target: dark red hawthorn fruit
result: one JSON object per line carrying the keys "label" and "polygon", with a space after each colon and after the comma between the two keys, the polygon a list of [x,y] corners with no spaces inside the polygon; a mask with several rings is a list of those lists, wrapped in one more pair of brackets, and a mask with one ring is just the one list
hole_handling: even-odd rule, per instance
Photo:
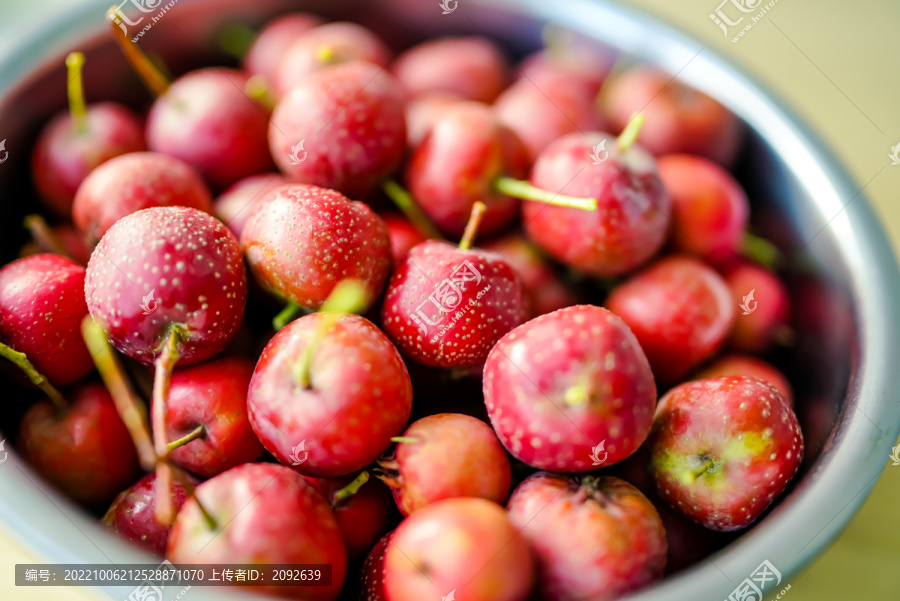
{"label": "dark red hawthorn fruit", "polygon": [[237,239],[240,240],[241,233],[256,203],[270,191],[288,183],[279,173],[263,173],[245,178],[236,182],[219,195],[214,201],[213,214],[228,226]]}
{"label": "dark red hawthorn fruit", "polygon": [[439,93],[426,93],[409,99],[406,106],[406,117],[408,144],[409,148],[416,148],[430,131],[434,123],[448,108],[457,103],[462,102],[460,98],[451,94]]}
{"label": "dark red hawthorn fruit", "polygon": [[534,578],[534,568],[531,550],[525,540],[507,518],[503,508],[488,500],[473,498],[454,498],[436,502],[421,509],[403,521],[391,537],[384,560],[384,587],[388,601],[420,601],[424,599],[472,601],[523,601],[529,598]]}
{"label": "dark red hawthorn fruit", "polygon": [[600,106],[610,120],[615,131],[624,128],[636,111],[640,111],[646,116],[647,124],[638,137],[638,142],[655,156],[677,153],[695,154],[706,157],[726,167],[732,163],[740,147],[743,132],[741,123],[729,110],[710,97],[686,85],[655,67],[644,65],[625,70],[607,81],[600,98]]}
{"label": "dark red hawthorn fruit", "polygon": [[692,379],[703,380],[725,376],[748,376],[757,377],[766,381],[776,388],[781,394],[789,406],[793,407],[794,402],[792,388],[786,376],[774,365],[753,356],[737,354],[729,354],[718,358],[694,375]]}
{"label": "dark red hawthorn fruit", "polygon": [[69,390],[68,395],[72,405],[62,410],[46,400],[33,405],[24,416],[19,427],[17,445],[23,456],[37,471],[69,497],[88,507],[95,508],[104,506],[118,493],[134,482],[140,475],[138,459],[131,439],[107,390],[102,385],[88,384]]}
{"label": "dark red hawthorn fruit", "polygon": [[27,356],[37,370],[55,385],[62,386],[77,381],[93,370],[93,361],[80,335],[80,324],[87,312],[84,296],[85,268],[62,256],[51,254],[39,254],[16,260],[0,268],[0,341]]}
{"label": "dark red hawthorn fruit", "polygon": [[684,154],[664,155],[658,159],[659,172],[672,201],[673,224],[672,245],[675,250],[695,255],[718,265],[726,264],[736,258],[740,252],[749,216],[749,202],[741,186],[730,173],[715,163],[702,157]]}
{"label": "dark red hawthorn fruit", "polygon": [[206,213],[187,207],[156,207],[133,213],[118,221],[101,240],[89,262],[84,292],[91,315],[106,331],[112,344],[125,355],[145,363],[153,363],[171,330],[177,330],[176,343],[180,364],[198,363],[222,351],[237,331],[242,318],[246,297],[246,274],[238,243],[225,225]]}
{"label": "dark red hawthorn fruit", "polygon": [[284,327],[269,341],[256,366],[248,393],[248,409],[252,427],[266,449],[280,461],[305,475],[317,477],[335,477],[357,471],[374,461],[391,443],[391,438],[401,432],[410,415],[412,403],[412,388],[407,370],[397,350],[380,330],[362,316],[315,313],[300,318]]}
{"label": "dark red hawthorn fruit", "polygon": [[796,416],[776,388],[756,377],[727,376],[685,383],[669,391],[659,402],[650,436],[647,442],[651,455],[649,468],[660,496],[685,515],[713,530],[728,531],[744,528],[753,523],[784,489],[798,470],[804,451],[803,438]]}
{"label": "dark red hawthorn fruit", "polygon": [[135,114],[121,105],[109,101],[85,106],[81,73],[84,57],[80,52],[68,54],[66,61],[68,71],[69,111],[57,114],[44,127],[37,138],[31,158],[32,179],[42,200],[57,216],[66,217],[70,215],[75,194],[82,181],[98,165],[116,156],[145,149],[142,122]]}
{"label": "dark red hawthorn fruit", "polygon": [[384,586],[384,561],[388,546],[393,532],[389,532],[371,549],[360,571],[358,587],[358,601],[386,601]]}
{"label": "dark red hawthorn fruit", "polygon": [[[117,496],[102,519],[102,523],[119,536],[158,556],[164,556],[166,549],[166,543],[171,528],[162,524],[156,520],[154,511],[156,495],[155,474],[149,474]],[[181,509],[189,495],[193,492],[193,485],[177,480],[173,484],[172,503],[177,511]]]}
{"label": "dark red hawthorn fruit", "polygon": [[350,278],[361,280],[367,288],[369,303],[379,296],[389,275],[391,266],[391,248],[387,228],[378,216],[364,203],[350,200],[339,192],[305,184],[291,184],[274,189],[257,201],[242,231],[241,246],[251,270],[263,287],[303,307],[316,309],[320,307],[339,281]]}
{"label": "dark red hawthorn fruit", "polygon": [[282,97],[289,93],[292,88],[308,79],[311,75],[334,66],[355,61],[364,61],[383,68],[391,59],[392,53],[382,40],[368,29],[358,24],[349,22],[331,22],[309,29],[298,36],[285,50],[277,66],[273,81],[275,94]]}
{"label": "dark red hawthorn fruit", "polygon": [[339,595],[346,573],[346,553],[339,528],[331,509],[319,493],[299,475],[284,466],[272,464],[246,464],[227,471],[199,485],[195,491],[196,498],[189,498],[177,516],[168,539],[166,556],[172,563],[237,564],[327,564],[331,566],[332,576],[330,586],[259,585],[257,591],[282,597],[307,601],[333,601]]}
{"label": "dark red hawthorn fruit", "polygon": [[249,75],[236,70],[217,67],[192,71],[175,80],[153,104],[147,117],[146,134],[148,147],[152,150],[180,159],[196,168],[210,184],[219,189],[226,187],[243,178],[272,170],[273,163],[268,151],[267,134],[270,110],[246,94],[245,89]]}
{"label": "dark red hawthorn fruit", "polygon": [[549,40],[545,48],[526,57],[519,66],[520,79],[530,79],[535,82],[544,81],[548,78],[561,78],[573,85],[581,86],[583,95],[595,99],[614,64],[615,55],[592,38],[581,36],[577,36],[570,31],[566,31],[555,39]]}
{"label": "dark red hawthorn fruit", "polygon": [[241,62],[244,69],[250,76],[262,76],[269,86],[274,82],[277,71],[282,59],[289,48],[297,38],[307,31],[322,24],[323,20],[318,16],[301,12],[295,12],[282,15],[268,22],[256,37]]}
{"label": "dark red hawthorn fruit", "polygon": [[501,255],[478,249],[458,248],[448,243],[429,240],[411,249],[406,259],[398,265],[389,283],[384,303],[382,317],[384,330],[406,354],[425,365],[445,367],[469,367],[481,364],[496,341],[526,319],[527,301],[519,276]]}
{"label": "dark red hawthorn fruit", "polygon": [[610,476],[586,476],[576,477],[540,472],[523,481],[511,495],[508,505],[509,519],[534,551],[538,574],[537,589],[539,598],[557,601],[611,601],[662,578],[666,562],[667,541],[663,524],[654,506],[638,489],[624,481]]}
{"label": "dark red hawthorn fruit", "polygon": [[[41,217],[35,220],[35,214],[26,218],[26,225],[32,234],[32,240],[21,247],[19,255],[23,257],[44,253],[53,253],[70,259],[83,266],[87,265],[94,248],[90,241],[73,225],[66,223],[48,227]],[[34,226],[35,222],[41,225]]]}
{"label": "dark red hawthorn fruit", "polygon": [[399,215],[391,213],[385,213],[379,215],[386,226],[391,244],[391,252],[394,264],[399,264],[408,254],[413,247],[425,241],[426,237],[407,219]]}
{"label": "dark red hawthorn fruit", "polygon": [[668,233],[671,205],[653,158],[639,146],[631,144],[633,131],[617,139],[610,134],[598,132],[569,134],[551,143],[538,157],[533,167],[530,180],[535,187],[554,193],[595,199],[599,208],[594,212],[534,202],[525,203],[523,207],[523,223],[529,237],[561,262],[593,276],[606,277],[619,275],[632,270],[648,260],[662,247]]}
{"label": "dark red hawthorn fruit", "polygon": [[189,207],[208,213],[212,211],[212,199],[208,188],[198,173],[189,165],[174,157],[154,152],[140,152],[121,155],[106,162],[95,169],[86,177],[76,193],[72,209],[73,221],[82,233],[97,242],[115,223],[125,216],[150,207],[178,206]]}
{"label": "dark red hawthorn fruit", "polygon": [[522,178],[527,174],[528,164],[525,148],[512,130],[501,124],[489,106],[473,102],[457,102],[436,117],[428,133],[414,150],[405,174],[406,184],[411,194],[430,219],[445,234],[456,237],[463,233],[475,202],[481,201],[488,207],[479,231],[485,235],[496,231],[515,219],[519,209],[519,200],[497,190],[493,183],[500,177]]}
{"label": "dark red hawthorn fruit", "polygon": [[247,393],[254,366],[248,360],[236,358],[217,358],[199,365],[176,369],[172,375],[166,411],[167,440],[173,443],[189,436],[189,441],[171,451],[169,456],[175,464],[201,477],[209,477],[241,464],[258,460],[264,450],[251,427],[247,411]]}
{"label": "dark red hawthorn fruit", "polygon": [[398,83],[409,97],[427,93],[440,93],[451,94],[462,99],[488,103],[492,102],[504,87],[508,79],[509,64],[496,45],[485,37],[471,37],[449,38],[428,41],[415,45],[398,56],[391,66],[391,70]]}
{"label": "dark red hawthorn fruit", "polygon": [[365,199],[383,179],[398,167],[406,150],[406,131],[404,102],[393,79],[374,63],[356,61],[328,68],[304,79],[280,100],[273,113],[269,130],[269,148],[276,163],[289,181],[311,184],[337,190],[352,198]]}
{"label": "dark red hawthorn fruit", "polygon": [[369,476],[369,472],[365,471],[337,478],[316,478],[306,477],[307,481],[315,487],[330,504],[335,514],[347,551],[349,560],[353,561],[365,557],[373,546],[389,529],[395,513],[393,500],[389,490],[383,483]]}
{"label": "dark red hawthorn fruit", "polygon": [[398,507],[404,515],[408,515],[433,502],[448,498],[461,497],[483,498],[502,504],[508,495],[511,479],[510,461],[492,429],[482,421],[464,414],[442,413],[421,418],[414,423],[397,439],[398,443],[393,455],[378,462],[384,473],[384,480],[391,488]]}
{"label": "dark red hawthorn fruit", "polygon": [[791,300],[788,290],[778,275],[763,267],[747,261],[739,261],[725,271],[725,278],[731,293],[731,299],[737,311],[733,327],[728,338],[728,346],[735,350],[752,353],[763,353],[768,351],[778,342],[791,341],[791,331],[788,324],[791,313]]}
{"label": "dark red hawthorn fruit", "polygon": [[649,360],[655,376],[660,383],[674,383],[717,352],[725,342],[735,317],[735,306],[725,282],[715,271],[698,260],[690,257],[673,255],[662,259],[615,288],[607,299],[606,306],[623,320],[634,333]]}
{"label": "dark red hawthorn fruit", "polygon": [[492,349],[485,364],[483,382],[484,398],[492,424],[500,440],[513,456],[527,464],[542,469],[570,472],[587,471],[619,462],[633,453],[643,442],[649,432],[656,400],[656,389],[648,361],[636,338],[619,318],[599,306],[577,305],[538,317],[509,332]]}

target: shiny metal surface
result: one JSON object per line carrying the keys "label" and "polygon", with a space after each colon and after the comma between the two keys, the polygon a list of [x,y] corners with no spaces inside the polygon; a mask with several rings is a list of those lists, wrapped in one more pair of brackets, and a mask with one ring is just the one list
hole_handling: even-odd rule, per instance
{"label": "shiny metal surface", "polygon": [[[220,24],[238,18],[254,24],[287,7],[357,20],[375,29],[398,47],[431,34],[473,32],[497,36],[513,54],[537,46],[542,22],[553,22],[584,32],[629,55],[653,63],[720,100],[746,121],[750,134],[737,172],[754,202],[754,227],[777,242],[788,259],[788,276],[796,310],[795,329],[799,343],[785,365],[797,389],[799,413],[807,440],[807,458],[798,480],[776,509],[744,536],[694,568],[629,598],[637,601],[722,600],[766,558],[782,572],[783,584],[832,540],[860,506],[882,470],[900,428],[900,373],[893,367],[900,339],[900,273],[886,237],[865,199],[864,182],[855,183],[797,116],[737,69],[691,40],[650,18],[621,6],[586,0],[462,0],[452,14],[442,15],[437,0],[332,1],[326,2],[181,0],[141,41],[141,47],[160,54],[176,73],[222,57],[215,54],[212,35]],[[62,14],[54,14],[0,46],[0,122],[10,159],[0,167],[0,243],[5,261],[24,236],[19,224],[33,197],[28,180],[28,157],[33,137],[49,114],[65,106],[63,55],[76,46],[87,53],[86,87],[90,101],[109,97],[145,107],[148,98],[109,39],[103,13],[108,4],[97,0]],[[43,485],[13,452],[0,471],[0,523],[50,562],[137,563],[148,559],[96,527],[95,520]],[[221,589],[194,587],[189,598],[199,601],[234,597]],[[106,588],[115,600],[126,598],[130,588]],[[14,421],[14,415],[0,412],[0,430]]]}

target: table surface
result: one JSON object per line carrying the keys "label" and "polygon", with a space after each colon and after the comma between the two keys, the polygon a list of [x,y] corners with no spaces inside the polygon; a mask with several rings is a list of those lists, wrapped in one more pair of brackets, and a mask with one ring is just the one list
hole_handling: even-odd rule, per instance
{"label": "table surface", "polygon": [[[718,0],[631,0],[634,4],[690,33],[706,47],[733,59],[780,96],[820,134],[861,185],[877,174],[866,189],[896,247],[900,247],[900,212],[895,191],[900,189],[900,169],[886,168],[891,147],[900,142],[900,116],[895,105],[900,88],[896,65],[900,64],[900,46],[893,37],[900,20],[900,2],[885,0],[849,3],[837,0],[796,0],[776,2],[767,15],[736,43],[729,42],[708,17],[719,5]],[[807,569],[790,580],[791,590],[784,596],[791,601],[823,601],[853,599],[872,601],[897,601],[900,597],[900,580],[896,570],[900,563],[900,513],[896,509],[896,499],[900,498],[900,466],[891,467],[887,457],[885,471],[865,505],[834,544]],[[102,598],[85,588],[17,589],[12,586],[14,564],[41,561],[0,531],[0,598],[21,601],[97,601]],[[0,0],[0,37],[33,21],[38,15],[75,0],[43,0],[36,4]]]}

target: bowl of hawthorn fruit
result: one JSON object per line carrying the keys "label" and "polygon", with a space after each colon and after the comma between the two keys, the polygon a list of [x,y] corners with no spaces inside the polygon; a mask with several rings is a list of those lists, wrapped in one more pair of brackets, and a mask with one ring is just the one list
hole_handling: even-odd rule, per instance
{"label": "bowl of hawthorn fruit", "polygon": [[90,585],[117,598],[279,598],[314,600],[462,601],[754,599],[777,592],[840,532],[873,487],[900,429],[900,406],[889,396],[900,384],[889,358],[896,355],[900,277],[886,238],[857,184],[796,117],[733,66],[649,17],[612,4],[574,1],[319,2],[152,0],[113,7],[86,1],[12,40],[0,60],[0,231],[0,349],[5,402],[1,406],[0,524],[44,560],[68,564],[258,566],[261,580],[229,579],[225,588],[127,587],[98,577]]}

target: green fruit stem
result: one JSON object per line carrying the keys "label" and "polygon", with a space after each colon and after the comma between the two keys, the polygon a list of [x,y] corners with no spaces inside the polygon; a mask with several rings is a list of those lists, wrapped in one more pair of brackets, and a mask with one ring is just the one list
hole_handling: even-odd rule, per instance
{"label": "green fruit stem", "polygon": [[591,211],[597,210],[597,200],[593,198],[574,197],[550,192],[536,187],[529,182],[508,177],[497,177],[493,183],[494,187],[498,192],[527,201],[541,202],[552,205]]}
{"label": "green fruit stem", "polygon": [[390,439],[392,442],[399,443],[415,443],[420,440],[414,437],[402,436],[397,436]]}
{"label": "green fruit stem", "polygon": [[66,57],[67,75],[67,88],[70,113],[73,121],[73,126],[76,133],[85,133],[88,129],[87,114],[83,89],[82,68],[85,60],[84,55],[80,52],[72,52]]}
{"label": "green fruit stem", "polygon": [[186,435],[174,441],[167,443],[167,452],[170,453],[178,448],[187,444],[192,441],[202,437],[205,431],[203,426],[199,424],[196,428]]}
{"label": "green fruit stem", "polygon": [[296,384],[305,389],[310,388],[310,368],[313,356],[316,350],[331,329],[340,320],[343,315],[362,312],[367,308],[369,300],[368,290],[364,283],[352,278],[339,281],[319,310],[322,316],[299,360],[294,364],[293,373]]}
{"label": "green fruit stem", "polygon": [[333,505],[337,505],[356,494],[359,490],[370,478],[368,471],[364,470],[349,484],[334,493],[333,501]]}
{"label": "green fruit stem", "polygon": [[148,472],[156,466],[157,457],[151,437],[147,415],[144,407],[127,380],[122,367],[101,326],[88,314],[82,321],[81,326],[82,336],[105,385],[109,391],[117,410],[135,445],[142,468]]}
{"label": "green fruit stem", "polygon": [[474,243],[477,233],[486,211],[486,205],[482,202],[476,201],[473,205],[469,220],[466,226],[462,237],[459,243],[459,250],[469,250]]}
{"label": "green fruit stem", "polygon": [[0,342],[0,355],[7,359],[21,369],[36,386],[44,392],[60,413],[68,409],[68,404],[61,393],[54,387],[50,383],[45,376],[38,371],[27,358],[25,354],[21,353]]}
{"label": "green fruit stem", "polygon": [[626,125],[618,138],[617,143],[619,151],[623,153],[629,149],[635,142],[645,122],[645,117],[640,113],[636,113]]}
{"label": "green fruit stem", "polygon": [[167,405],[172,372],[180,357],[177,345],[184,326],[172,324],[167,329],[166,336],[155,362],[152,412],[153,437],[156,454],[159,460],[156,465],[156,501],[155,514],[158,521],[164,525],[170,525],[173,521],[175,512],[171,497],[172,493],[172,469],[168,462],[164,460],[168,455],[166,420]]}
{"label": "green fruit stem", "polygon": [[776,268],[781,261],[781,251],[773,243],[766,239],[745,231],[741,244],[741,254],[750,260],[770,268]]}
{"label": "green fruit stem", "polygon": [[149,90],[157,97],[162,96],[166,91],[171,83],[140,49],[126,36],[122,35],[114,20],[118,7],[114,6],[108,10],[106,15],[113,32],[113,36],[129,63]]}
{"label": "green fruit stem", "polygon": [[384,192],[417,230],[423,236],[428,239],[444,239],[440,233],[408,191],[393,180],[387,179],[382,182],[382,187]]}
{"label": "green fruit stem", "polygon": [[276,332],[280,330],[293,320],[296,315],[302,311],[302,307],[290,301],[273,319],[272,324]]}
{"label": "green fruit stem", "polygon": [[240,59],[244,57],[255,40],[257,36],[257,32],[243,23],[236,22],[227,24],[218,31],[215,37],[217,46],[225,53],[235,58]]}

